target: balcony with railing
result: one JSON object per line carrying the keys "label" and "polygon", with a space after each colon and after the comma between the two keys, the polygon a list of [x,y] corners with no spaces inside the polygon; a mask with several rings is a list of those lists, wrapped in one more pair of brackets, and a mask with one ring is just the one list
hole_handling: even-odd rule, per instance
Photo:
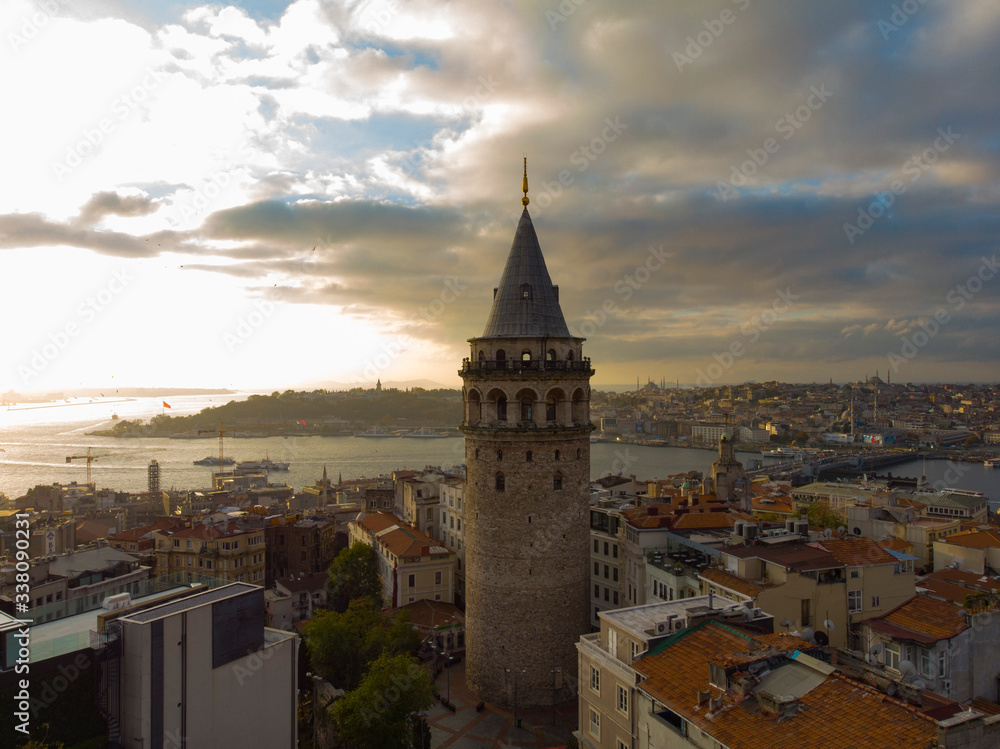
{"label": "balcony with railing", "polygon": [[494,374],[507,373],[512,374],[554,372],[569,372],[593,375],[590,357],[585,357],[579,360],[545,360],[539,359],[525,360],[515,359],[495,360],[485,359],[474,361],[468,358],[463,359],[462,367],[458,374],[477,373],[490,373]]}

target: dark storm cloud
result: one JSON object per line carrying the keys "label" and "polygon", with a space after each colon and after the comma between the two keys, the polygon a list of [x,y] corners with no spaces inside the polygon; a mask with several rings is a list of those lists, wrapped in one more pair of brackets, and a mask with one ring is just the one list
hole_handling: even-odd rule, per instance
{"label": "dark storm cloud", "polygon": [[[999,14],[986,2],[924,4],[893,24],[895,2],[862,0],[793,4],[776,0],[633,2],[531,5],[496,13],[469,5],[442,9],[463,32],[438,39],[388,39],[388,26],[360,5],[322,4],[345,45],[303,52],[286,77],[261,66],[225,71],[229,81],[252,84],[263,124],[250,140],[276,161],[251,170],[247,204],[214,212],[192,232],[142,237],[86,229],[108,215],[145,215],[154,202],[99,192],[81,209],[78,223],[59,224],[34,213],[0,216],[0,246],[70,245],[110,254],[141,257],[170,249],[200,256],[186,267],[245,279],[249,293],[301,304],[334,304],[378,324],[448,346],[480,331],[520,213],[521,154],[528,152],[530,211],[569,325],[588,332],[590,355],[618,366],[637,361],[683,362],[688,369],[737,341],[748,345],[741,367],[837,365],[881,357],[943,307],[950,319],[921,356],[928,361],[996,361],[995,322],[1000,311],[1000,278],[988,281],[960,307],[948,297],[998,251],[1000,72]],[[336,135],[350,130],[333,116],[290,111],[286,93],[306,85],[372,111],[349,124],[373,133],[393,119],[392,147],[351,152]],[[443,314],[424,315],[449,278],[463,288]],[[796,302],[764,329],[757,323],[783,293]]]}

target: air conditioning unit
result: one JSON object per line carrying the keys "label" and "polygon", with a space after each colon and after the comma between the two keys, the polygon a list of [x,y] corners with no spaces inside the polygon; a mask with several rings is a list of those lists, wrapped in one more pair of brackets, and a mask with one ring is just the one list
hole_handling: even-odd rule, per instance
{"label": "air conditioning unit", "polygon": [[677,632],[683,629],[686,625],[685,619],[676,619],[673,623],[673,631]]}
{"label": "air conditioning unit", "polygon": [[950,679],[943,679],[941,683],[942,684],[942,688],[946,690],[950,690],[952,687],[952,680]]}
{"label": "air conditioning unit", "polygon": [[753,608],[752,610],[752,614],[753,618],[758,618],[763,616],[763,610],[760,608]]}
{"label": "air conditioning unit", "polygon": [[674,631],[672,625],[677,615],[672,615],[667,619],[656,623],[655,628],[656,635],[660,636],[669,634]]}

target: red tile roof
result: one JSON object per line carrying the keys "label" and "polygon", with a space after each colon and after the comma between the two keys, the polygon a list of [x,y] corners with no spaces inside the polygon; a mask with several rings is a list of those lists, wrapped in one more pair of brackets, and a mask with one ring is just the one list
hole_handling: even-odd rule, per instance
{"label": "red tile roof", "polygon": [[425,629],[445,628],[451,626],[464,624],[465,618],[463,613],[455,605],[444,602],[423,599],[391,611],[390,616],[394,617],[400,611],[409,611],[411,623],[415,626]]}
{"label": "red tile roof", "polygon": [[964,531],[950,535],[943,539],[938,540],[951,544],[968,548],[975,548],[979,549],[990,548],[1000,548],[1000,531],[992,529],[984,529],[980,530],[974,530]]}
{"label": "red tile roof", "polygon": [[712,567],[708,567],[698,576],[701,578],[753,599],[764,589],[761,586],[732,574],[724,570]]}
{"label": "red tile roof", "polygon": [[848,537],[840,539],[825,539],[814,544],[819,548],[823,548],[831,554],[846,567],[851,567],[896,564],[897,560],[894,556],[878,545],[873,539],[862,536],[860,537]]}
{"label": "red tile roof", "polygon": [[900,538],[893,538],[880,541],[878,543],[883,549],[905,553],[913,550],[914,544],[905,540]]}
{"label": "red tile roof", "polygon": [[961,606],[965,605],[966,598],[981,593],[1000,592],[1000,579],[980,575],[956,569],[945,568],[928,574],[916,583],[918,590],[926,591],[928,595],[955,603]]}
{"label": "red tile roof", "polygon": [[968,628],[965,617],[960,615],[961,607],[953,603],[939,600],[923,595],[917,595],[883,615],[865,621],[873,630],[889,635],[895,639],[914,641],[923,644],[929,644],[953,638]]}
{"label": "red tile roof", "polygon": [[[655,699],[719,742],[733,749],[825,749],[832,746],[853,747],[857,749],[881,749],[906,746],[929,747],[936,737],[936,723],[904,704],[835,672],[799,699],[806,711],[779,720],[753,709],[750,701],[740,702],[733,693],[726,693],[709,684],[709,663],[721,661],[737,663],[753,657],[758,660],[769,652],[778,653],[796,649],[808,650],[814,646],[790,635],[748,636],[731,627],[712,621],[666,641],[664,646],[634,662],[633,666],[644,678],[639,685]],[[698,703],[698,690],[707,691],[714,697],[725,694],[722,707],[710,715],[708,702]]]}
{"label": "red tile roof", "polygon": [[118,541],[136,541],[140,540],[153,531],[162,530],[173,527],[180,527],[179,522],[168,518],[160,518],[151,524],[134,528],[109,536],[109,540]]}
{"label": "red tile roof", "polygon": [[1000,714],[1000,704],[982,699],[976,699],[971,702],[971,707],[976,710],[987,715],[995,715]]}
{"label": "red tile roof", "polygon": [[744,559],[758,558],[768,562],[781,565],[790,571],[796,572],[842,568],[844,565],[833,555],[813,544],[807,544],[803,542],[795,542],[773,547],[759,545],[751,546],[731,546],[721,548],[722,552]]}
{"label": "red tile roof", "polygon": [[354,521],[382,546],[398,558],[425,556],[432,554],[434,549],[445,550],[439,553],[453,553],[425,533],[404,523],[392,513],[379,512],[373,513]]}
{"label": "red tile roof", "polygon": [[690,630],[660,650],[655,650],[632,665],[645,679],[639,685],[657,700],[730,749],[825,749],[831,746],[849,746],[858,749],[883,749],[889,746],[930,746],[936,737],[935,723],[904,704],[835,672],[799,699],[805,712],[778,720],[737,700],[732,693],[726,693],[722,708],[709,715],[709,703],[698,703],[698,690],[709,691],[714,698],[722,691],[708,684],[709,662],[723,660],[735,662],[753,657],[758,660],[772,648],[775,653],[812,648],[810,644],[790,635],[747,636],[715,622]]}

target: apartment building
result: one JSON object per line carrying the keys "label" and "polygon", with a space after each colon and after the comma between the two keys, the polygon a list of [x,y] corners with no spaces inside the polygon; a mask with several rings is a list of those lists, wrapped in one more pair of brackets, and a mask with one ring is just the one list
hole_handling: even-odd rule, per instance
{"label": "apartment building", "polygon": [[912,559],[903,558],[881,547],[870,538],[826,538],[813,543],[778,538],[776,544],[758,543],[747,546],[732,546],[721,549],[720,566],[707,569],[701,574],[702,592],[715,592],[766,610],[789,631],[813,630],[817,642],[835,647],[857,646],[860,635],[857,625],[863,620],[890,610],[915,594]]}
{"label": "apartment building", "polygon": [[[709,620],[682,631],[653,646],[647,654],[631,664],[638,681],[634,703],[634,730],[626,739],[604,744],[604,726],[581,718],[580,734],[588,740],[586,745],[630,749],[679,749],[683,747],[743,749],[777,746],[823,749],[836,746],[875,749],[893,746],[990,747],[1000,741],[1000,718],[942,699],[923,709],[842,673],[825,661],[823,650],[807,640],[785,633],[769,634],[738,624]],[[596,732],[603,743],[589,743]]]}
{"label": "apartment building", "polygon": [[465,539],[465,481],[463,477],[447,476],[440,486],[441,529],[441,539],[447,547],[455,551],[456,557],[456,568],[455,589],[456,601],[464,601],[465,593],[466,548]]}
{"label": "apartment building", "polygon": [[197,523],[187,526],[153,531],[156,553],[156,575],[178,574],[189,574],[194,581],[196,575],[205,575],[234,582],[248,582],[263,585],[265,580],[265,536],[263,528],[246,526],[229,520],[217,523]]}
{"label": "apartment building", "polygon": [[456,555],[454,551],[442,546],[428,535],[404,523],[392,513],[379,512],[372,514],[364,514],[350,524],[350,543],[361,542],[372,546],[378,555],[380,576],[383,584],[383,597],[389,607],[399,607],[423,599],[454,603],[455,587]]}
{"label": "apartment building", "polygon": [[600,613],[600,631],[582,637],[578,643],[578,676],[577,693],[580,729],[574,734],[587,749],[629,749],[634,746],[636,688],[638,673],[633,667],[637,659],[673,634],[711,619],[730,622],[751,622],[754,627],[766,630],[773,629],[773,618],[763,611],[745,608],[733,600],[715,596],[704,596],[667,603],[657,603]]}
{"label": "apartment building", "polygon": [[266,573],[265,584],[269,587],[278,579],[325,572],[336,555],[336,523],[333,518],[322,514],[303,516],[296,515],[271,518],[264,528]]}
{"label": "apartment building", "polygon": [[1000,570],[1000,530],[985,526],[947,535],[945,538],[939,538],[933,542],[933,562],[935,571],[951,567],[983,575],[997,575]]}
{"label": "apartment building", "polygon": [[967,608],[948,601],[937,600],[926,595],[916,595],[887,613],[861,622],[862,640],[868,649],[864,654],[869,664],[880,667],[890,680],[917,690],[928,689],[962,704],[977,698],[995,702],[997,696],[997,665],[1000,661],[1000,617],[987,608]]}

